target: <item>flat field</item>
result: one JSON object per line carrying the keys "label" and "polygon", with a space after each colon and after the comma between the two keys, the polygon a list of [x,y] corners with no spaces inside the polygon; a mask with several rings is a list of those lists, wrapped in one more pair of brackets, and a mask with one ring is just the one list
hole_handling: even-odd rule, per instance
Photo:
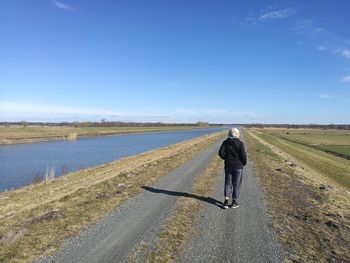
{"label": "flat field", "polygon": [[350,159],[350,130],[338,130],[308,129],[293,129],[271,128],[269,129],[263,129],[264,133],[266,133],[280,138],[314,148],[320,149],[333,154]]}
{"label": "flat field", "polygon": [[273,218],[276,232],[287,253],[288,262],[350,262],[350,256],[348,252],[350,248],[350,162],[347,158],[338,156],[315,146],[329,147],[338,153],[344,150],[343,145],[350,145],[350,131],[310,129],[285,129],[265,128],[263,129],[246,129],[247,140],[249,155],[253,161],[259,175],[268,204],[269,211]]}
{"label": "flat field", "polygon": [[26,126],[20,125],[0,125],[0,144],[28,143],[33,142],[42,141],[59,140],[79,137],[111,135],[133,133],[154,132],[178,130],[194,129],[203,127],[194,125],[182,126],[142,127],[81,127],[59,126],[48,126],[30,125]]}
{"label": "flat field", "polygon": [[[263,129],[255,129],[251,131],[265,141],[273,145],[305,163],[305,164],[316,170],[319,174],[332,180],[345,188],[350,189],[350,162],[347,158],[347,156],[340,156],[341,153],[347,154],[350,150],[350,131],[327,130],[311,129]],[[326,152],[325,149],[331,149],[335,152]]]}

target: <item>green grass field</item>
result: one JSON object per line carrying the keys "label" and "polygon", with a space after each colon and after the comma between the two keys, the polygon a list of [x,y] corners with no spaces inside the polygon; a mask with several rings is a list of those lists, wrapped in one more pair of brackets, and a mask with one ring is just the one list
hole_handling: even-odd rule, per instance
{"label": "green grass field", "polygon": [[[245,129],[247,148],[261,181],[267,202],[268,209],[273,219],[273,224],[279,239],[287,252],[287,262],[349,262],[350,257],[348,252],[350,232],[349,214],[350,164],[350,160],[330,154],[320,149],[308,146],[308,144],[328,140],[329,143],[336,146],[326,146],[338,151],[345,150],[339,145],[345,142],[348,135],[338,131],[310,130],[302,129],[298,130],[265,128],[263,129]],[[298,143],[282,138],[289,135],[293,136],[293,140],[298,141]],[[294,166],[287,165],[285,161],[292,161]],[[329,226],[330,221],[337,227]],[[327,184],[328,189],[320,187]]]}
{"label": "green grass field", "polygon": [[310,129],[276,129],[272,128],[270,129],[263,129],[263,132],[283,139],[287,141],[298,143],[307,146],[318,149],[346,158],[350,159],[350,131],[344,130],[332,130]]}
{"label": "green grass field", "polygon": [[[347,155],[350,146],[350,132],[327,130],[311,130],[267,129],[251,129],[250,131],[265,141],[284,151],[303,162],[314,169],[320,174],[333,180],[348,189],[350,189],[350,160],[343,157],[336,156],[323,150],[331,150],[339,154],[342,153]],[[317,147],[313,147],[314,142],[320,142],[321,140],[324,142],[331,143],[331,145],[324,144]],[[293,138],[292,140],[288,137],[290,134]],[[343,145],[347,142],[349,145]],[[339,139],[337,141],[337,135]]]}
{"label": "green grass field", "polygon": [[325,146],[320,146],[320,148],[326,151],[336,152],[347,156],[350,156],[350,145],[329,145]]}

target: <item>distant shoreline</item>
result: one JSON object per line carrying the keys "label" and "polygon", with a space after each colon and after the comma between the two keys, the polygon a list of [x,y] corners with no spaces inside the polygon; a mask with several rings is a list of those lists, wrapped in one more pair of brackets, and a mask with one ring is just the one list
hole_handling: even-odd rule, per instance
{"label": "distant shoreline", "polygon": [[[20,144],[26,144],[43,142],[60,141],[66,140],[69,141],[73,141],[78,139],[95,137],[114,136],[130,134],[138,134],[149,133],[164,132],[179,131],[200,129],[207,128],[215,128],[220,126],[211,126],[207,127],[195,126],[184,126],[182,127],[142,127],[138,130],[133,127],[127,127],[131,130],[120,130],[120,127],[111,127],[119,130],[109,132],[105,132],[96,130],[95,133],[72,133],[64,132],[58,135],[44,135],[39,137],[34,134],[32,136],[28,135],[23,135],[27,137],[19,138],[18,136],[17,138],[5,137],[3,130],[0,134],[0,146]],[[8,130],[14,127],[7,127]],[[63,129],[66,128],[71,128],[69,127],[62,127]],[[43,129],[48,128],[49,127],[43,127]],[[83,132],[86,128],[82,128]],[[69,137],[73,134],[73,138]],[[17,129],[23,129],[22,127]]]}

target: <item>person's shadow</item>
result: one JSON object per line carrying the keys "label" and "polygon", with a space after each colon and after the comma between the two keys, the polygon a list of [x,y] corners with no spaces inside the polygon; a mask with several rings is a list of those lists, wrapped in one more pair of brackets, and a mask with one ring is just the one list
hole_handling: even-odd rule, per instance
{"label": "person's shadow", "polygon": [[167,194],[167,195],[183,197],[192,198],[215,205],[221,208],[225,208],[224,207],[223,203],[211,197],[198,196],[198,195],[188,193],[184,192],[171,191],[171,190],[158,189],[147,186],[140,187],[148,191],[155,193]]}

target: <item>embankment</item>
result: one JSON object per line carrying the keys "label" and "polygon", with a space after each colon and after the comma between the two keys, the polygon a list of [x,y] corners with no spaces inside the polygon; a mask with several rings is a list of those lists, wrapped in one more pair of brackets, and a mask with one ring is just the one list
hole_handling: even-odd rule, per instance
{"label": "embankment", "polygon": [[[349,262],[350,258],[348,253],[350,244],[349,197],[348,187],[331,172],[326,169],[319,169],[324,166],[340,165],[340,168],[347,169],[340,164],[349,161],[320,151],[307,147],[271,137],[266,135],[261,130],[247,129],[247,134],[249,154],[258,172],[268,204],[268,210],[272,216],[277,236],[287,252],[288,262]],[[343,178],[348,175],[344,173]],[[333,171],[337,171],[335,166]]]}
{"label": "embankment", "polygon": [[146,127],[85,127],[51,126],[29,126],[25,127],[17,125],[12,125],[8,126],[0,125],[0,145],[5,145],[27,143],[43,142],[61,140],[75,140],[79,138],[83,138],[101,136],[113,136],[127,134],[132,134],[152,132],[176,131],[205,128],[208,127],[196,126],[182,126]]}
{"label": "embankment", "polygon": [[223,137],[223,133],[216,133],[198,138],[120,160],[107,164],[73,173],[47,182],[22,188],[14,191],[0,194],[0,240],[1,244],[0,251],[0,262],[27,262],[47,252],[55,251],[62,243],[64,239],[78,234],[89,225],[99,220],[109,212],[115,209],[128,199],[138,194],[142,190],[141,186],[153,183],[178,167]]}

